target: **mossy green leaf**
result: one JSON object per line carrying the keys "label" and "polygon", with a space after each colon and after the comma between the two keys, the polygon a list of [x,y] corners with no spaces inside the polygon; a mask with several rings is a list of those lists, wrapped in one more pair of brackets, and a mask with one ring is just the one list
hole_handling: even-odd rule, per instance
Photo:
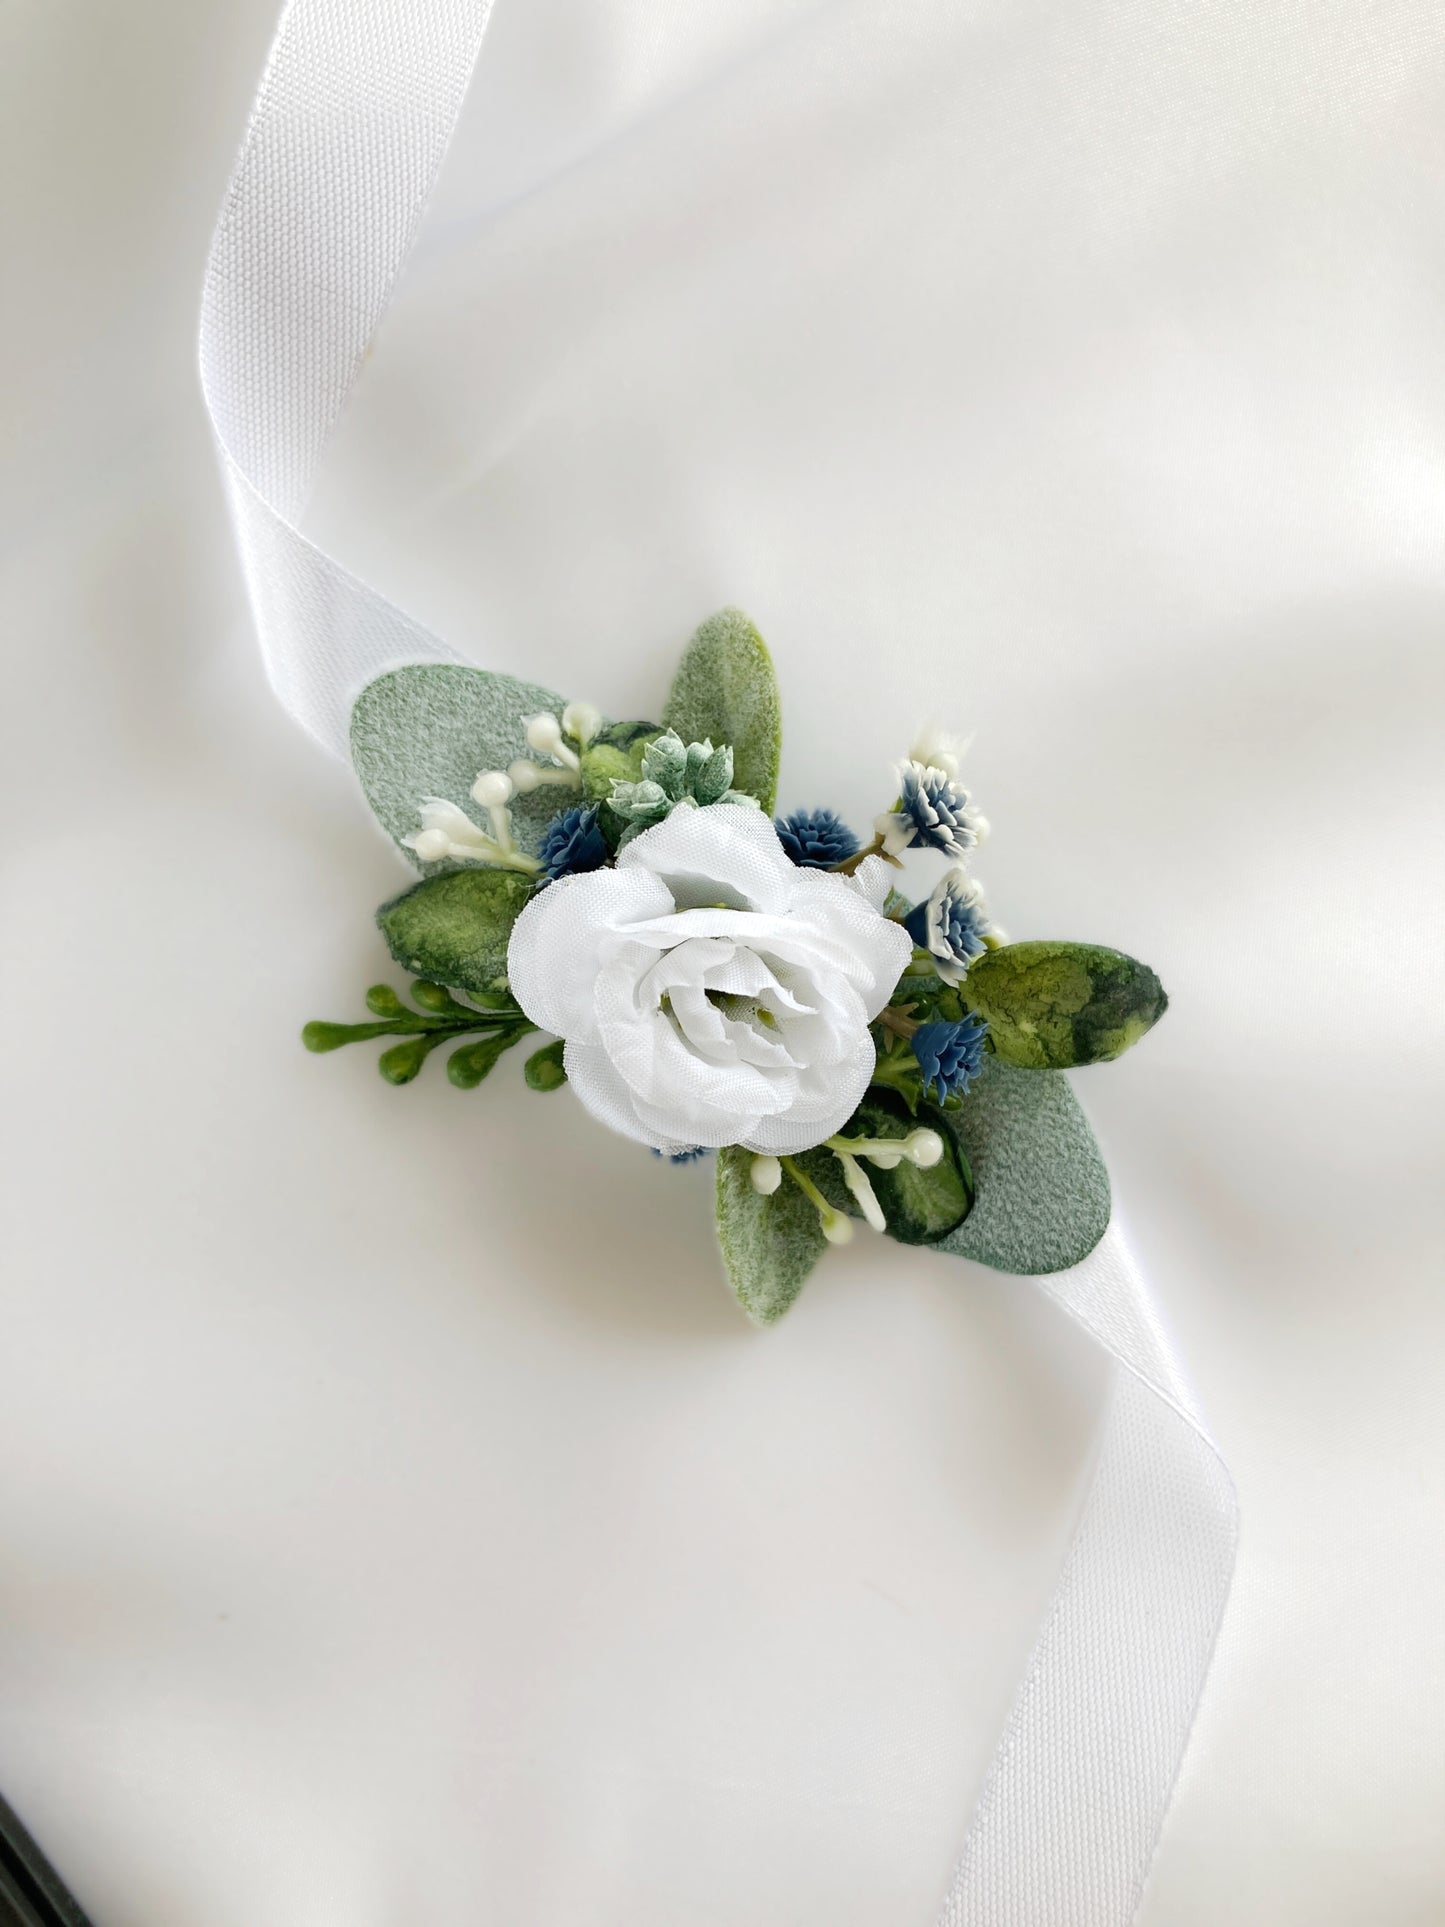
{"label": "mossy green leaf", "polygon": [[753,1188],[750,1176],[753,1154],[732,1146],[717,1153],[716,1221],[719,1244],[732,1288],[750,1318],[759,1325],[773,1324],[793,1303],[826,1246],[816,1208],[796,1185],[786,1181],[770,1196],[762,1196]]}
{"label": "mossy green leaf", "polygon": [[959,1108],[940,1113],[971,1167],[975,1189],[974,1207],[960,1226],[932,1247],[1011,1273],[1034,1275],[1068,1268],[1088,1255],[1106,1230],[1111,1212],[1110,1184],[1102,1155],[1066,1078],[1060,1072],[1019,1069],[989,1058]]}
{"label": "mossy green leaf", "polygon": [[[350,730],[351,757],[364,792],[382,827],[398,844],[420,828],[420,800],[434,796],[458,805],[486,829],[485,816],[469,795],[476,776],[484,770],[505,770],[512,760],[531,756],[525,741],[525,719],[544,710],[560,715],[565,699],[542,687],[464,665],[421,663],[386,672],[365,687],[353,707]],[[514,832],[523,848],[534,852],[543,829],[560,811],[579,800],[578,791],[547,785],[513,801]],[[403,846],[406,859],[428,876],[454,868],[450,862],[424,863]]]}
{"label": "mossy green leaf", "polygon": [[737,609],[724,609],[699,626],[682,657],[663,713],[664,725],[675,730],[685,745],[708,739],[716,746],[730,745],[733,751],[732,786],[756,798],[769,814],[775,808],[781,747],[781,704],[771,658],[762,637],[747,616]]}
{"label": "mossy green leaf", "polygon": [[1124,954],[1101,946],[1054,941],[1006,944],[979,957],[969,970],[963,992],[968,1005],[989,1022],[993,1052],[1007,1064],[1030,1069],[1061,1069],[1114,1059],[1144,1035],[1167,1009],[1167,998],[1153,969]]}
{"label": "mossy green leaf", "polygon": [[408,970],[435,983],[472,991],[486,991],[505,975],[508,943],[514,921],[531,893],[531,883],[514,871],[468,867],[428,877],[380,908],[376,919],[396,961]]}

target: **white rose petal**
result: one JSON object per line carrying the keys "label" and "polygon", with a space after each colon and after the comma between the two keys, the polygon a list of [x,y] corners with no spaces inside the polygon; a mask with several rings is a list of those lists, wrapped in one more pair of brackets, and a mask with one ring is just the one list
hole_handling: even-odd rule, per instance
{"label": "white rose petal", "polygon": [[871,855],[864,858],[850,880],[857,891],[876,909],[882,911],[893,888],[897,871],[879,855]]}
{"label": "white rose petal", "polygon": [[534,1023],[565,1038],[564,1060],[575,1095],[604,1125],[663,1151],[735,1144],[776,1157],[809,1148],[835,1132],[850,1118],[872,1075],[876,1053],[867,1026],[887,1002],[912,949],[906,932],[879,914],[875,877],[857,880],[792,865],[762,811],[723,804],[676,813],[623,848],[615,868],[558,880],[534,898],[516,922],[507,967],[513,994]]}

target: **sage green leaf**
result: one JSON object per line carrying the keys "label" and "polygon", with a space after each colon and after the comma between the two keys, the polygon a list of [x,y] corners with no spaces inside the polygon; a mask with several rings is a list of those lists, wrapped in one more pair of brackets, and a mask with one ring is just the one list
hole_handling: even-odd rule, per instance
{"label": "sage green leaf", "polygon": [[534,1052],[526,1061],[524,1068],[524,1079],[530,1089],[540,1092],[548,1092],[561,1088],[567,1081],[567,1074],[563,1063],[564,1041],[559,1039]]}
{"label": "sage green leaf", "polygon": [[751,621],[739,610],[726,608],[700,625],[683,654],[664,711],[663,720],[686,744],[707,740],[733,749],[732,786],[756,798],[767,813],[775,808],[781,744],[781,705],[773,666],[767,647]]}
{"label": "sage green leaf", "polygon": [[817,1210],[798,1187],[786,1179],[770,1197],[758,1194],[751,1182],[752,1153],[732,1146],[717,1153],[716,1217],[718,1240],[731,1286],[749,1317],[760,1326],[773,1323],[792,1305],[826,1245]]}
{"label": "sage green leaf", "polygon": [[506,972],[507,947],[514,921],[531,894],[531,882],[513,871],[483,868],[463,868],[428,877],[380,908],[376,919],[396,961],[408,970],[435,983],[475,991],[488,991]]}
{"label": "sage green leaf", "polygon": [[1086,1257],[1107,1229],[1111,1208],[1109,1179],[1098,1145],[1063,1073],[1023,1070],[987,1057],[977,1078],[958,1109],[939,1112],[970,1165],[975,1187],[975,1204],[965,1221],[933,1247],[1009,1273],[1032,1275],[1068,1268]]}
{"label": "sage green leaf", "polygon": [[1165,1011],[1168,1001],[1158,978],[1149,967],[1117,951],[1100,946],[1053,941],[1008,944],[984,953],[969,968],[964,988],[966,1003],[989,1022],[993,1052],[1007,1064],[1030,1069],[1060,1069],[1114,1059],[1144,1035]]}
{"label": "sage green leaf", "polygon": [[[471,800],[471,786],[481,771],[505,770],[514,759],[532,757],[525,740],[525,719],[545,710],[560,715],[564,699],[542,687],[464,665],[432,663],[406,666],[383,674],[365,687],[353,706],[350,730],[351,757],[364,792],[382,827],[397,843],[419,830],[421,799],[436,796],[459,806],[485,829],[485,813]],[[551,784],[516,798],[511,806],[515,836],[523,848],[534,853],[542,830],[559,812],[580,800],[580,792]],[[424,863],[403,846],[406,859],[426,875],[452,870],[452,862]]]}

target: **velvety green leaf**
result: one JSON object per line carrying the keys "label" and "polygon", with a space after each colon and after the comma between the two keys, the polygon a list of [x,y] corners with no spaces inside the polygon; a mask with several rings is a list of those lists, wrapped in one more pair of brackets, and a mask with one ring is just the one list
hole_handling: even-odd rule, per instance
{"label": "velvety green leaf", "polygon": [[548,1092],[561,1088],[567,1081],[567,1074],[563,1063],[564,1041],[559,1039],[534,1052],[526,1061],[524,1068],[524,1079],[530,1089],[540,1092]]}
{"label": "velvety green leaf", "polygon": [[[933,1244],[946,1237],[965,1220],[974,1201],[971,1173],[957,1136],[936,1106],[921,1102],[914,1117],[903,1098],[891,1090],[873,1087],[839,1137],[904,1138],[920,1126],[937,1131],[945,1144],[945,1155],[938,1165],[924,1170],[904,1161],[890,1171],[861,1160],[892,1237],[905,1244]],[[855,1217],[861,1213],[841,1180],[841,1168],[831,1152],[822,1150],[808,1154],[806,1168],[831,1202],[844,1204]]]}
{"label": "velvety green leaf", "polygon": [[[505,770],[513,759],[532,756],[525,742],[524,719],[545,710],[560,715],[565,700],[542,687],[464,665],[420,663],[390,671],[368,684],[353,706],[350,733],[352,759],[363,790],[382,827],[397,843],[420,828],[419,804],[424,797],[435,796],[458,805],[486,829],[485,813],[471,800],[471,785],[482,770]],[[542,830],[562,810],[581,799],[578,791],[547,785],[515,800],[512,809],[517,841],[534,852]],[[407,860],[428,875],[450,870],[451,863],[425,864],[403,847]]]}
{"label": "velvety green leaf", "polygon": [[1167,999],[1157,976],[1149,967],[1113,949],[1076,943],[1047,941],[1008,944],[983,954],[969,969],[963,993],[969,1006],[989,1021],[993,1051],[1007,1064],[1032,1069],[1060,1069],[1114,1059],[1146,1033],[1167,1008]]}
{"label": "velvety green leaf", "polygon": [[772,1196],[762,1196],[753,1189],[750,1174],[753,1154],[733,1146],[718,1152],[716,1215],[718,1239],[732,1288],[751,1319],[761,1326],[777,1321],[794,1301],[826,1245],[816,1209],[798,1187],[786,1179]]}
{"label": "velvety green leaf", "polygon": [[940,1112],[948,1129],[955,1133],[974,1175],[975,1203],[966,1220],[933,1248],[973,1259],[1000,1271],[1032,1275],[1064,1269],[1081,1261],[1097,1244],[1109,1222],[1111,1206],[1109,1178],[1096,1141],[1066,1079],[1060,1072],[1023,1070],[986,1057],[979,1076],[957,1110]]}
{"label": "velvety green leaf", "polygon": [[709,738],[715,746],[730,745],[733,751],[732,786],[756,798],[769,814],[775,807],[781,744],[781,705],[770,654],[757,629],[741,611],[726,608],[700,625],[684,653],[664,710],[663,724],[675,730],[685,745]]}
{"label": "velvety green leaf", "polygon": [[395,959],[407,969],[437,983],[482,992],[506,973],[507,948],[513,923],[531,893],[530,881],[513,871],[468,867],[428,877],[385,905],[377,912],[377,920]]}

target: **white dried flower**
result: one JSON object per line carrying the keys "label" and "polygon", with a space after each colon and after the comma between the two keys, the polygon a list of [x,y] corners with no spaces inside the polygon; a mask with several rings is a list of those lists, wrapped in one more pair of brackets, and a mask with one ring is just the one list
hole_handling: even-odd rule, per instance
{"label": "white dried flower", "polygon": [[782,1164],[778,1158],[767,1154],[753,1156],[750,1166],[750,1180],[753,1189],[761,1195],[767,1196],[775,1194],[782,1183],[783,1173]]}
{"label": "white dried flower", "polygon": [[564,708],[561,721],[563,733],[584,747],[591,743],[601,728],[603,720],[602,713],[594,706],[585,702],[572,702]]}

